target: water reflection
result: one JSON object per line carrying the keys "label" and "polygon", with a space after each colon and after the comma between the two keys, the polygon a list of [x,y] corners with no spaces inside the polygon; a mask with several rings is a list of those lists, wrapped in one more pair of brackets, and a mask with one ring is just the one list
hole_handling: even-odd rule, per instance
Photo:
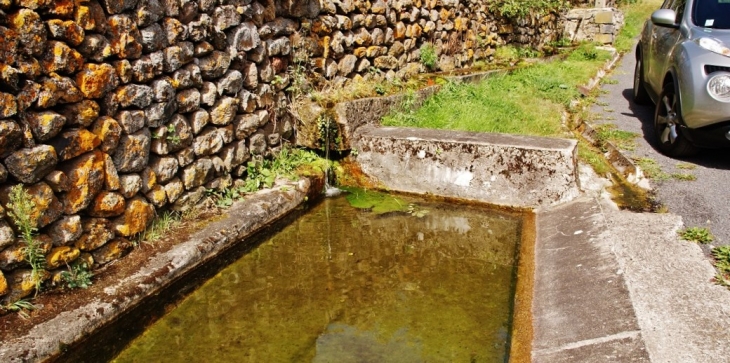
{"label": "water reflection", "polygon": [[209,281],[135,341],[117,358],[116,362],[199,362],[222,361],[253,362],[502,362],[506,353],[515,249],[521,227],[520,219],[475,208],[414,201],[430,211],[421,219],[405,213],[376,216],[368,212],[351,208],[342,197],[324,200],[320,205]]}

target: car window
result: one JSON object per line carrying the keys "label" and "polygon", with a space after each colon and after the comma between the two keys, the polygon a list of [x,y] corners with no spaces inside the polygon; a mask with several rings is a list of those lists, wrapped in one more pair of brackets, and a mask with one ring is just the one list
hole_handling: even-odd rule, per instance
{"label": "car window", "polygon": [[726,29],[730,29],[730,0],[696,0],[692,10],[692,20],[695,25],[708,28]]}

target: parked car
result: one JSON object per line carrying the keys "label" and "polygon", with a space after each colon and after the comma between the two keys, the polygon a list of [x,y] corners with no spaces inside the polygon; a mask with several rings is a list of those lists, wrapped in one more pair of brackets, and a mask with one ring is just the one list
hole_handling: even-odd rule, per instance
{"label": "parked car", "polygon": [[657,144],[660,151],[668,156],[680,156],[694,154],[698,148],[730,147],[730,0],[665,0],[660,9],[652,13],[651,18],[645,24],[637,47],[633,91],[635,102],[641,104],[652,102],[656,105],[654,123]]}

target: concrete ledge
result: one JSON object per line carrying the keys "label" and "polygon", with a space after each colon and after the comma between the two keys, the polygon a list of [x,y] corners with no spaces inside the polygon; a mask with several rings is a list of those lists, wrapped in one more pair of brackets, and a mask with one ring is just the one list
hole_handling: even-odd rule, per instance
{"label": "concrete ledge", "polygon": [[359,129],[360,138],[356,160],[363,172],[390,190],[420,194],[432,194],[513,207],[529,208],[550,206],[571,200],[579,194],[577,179],[575,154],[577,142],[573,140],[501,134],[491,134],[424,129],[364,126]]}
{"label": "concrete ledge", "polygon": [[[63,348],[77,344],[122,316],[127,311],[141,304],[148,298],[154,296],[196,268],[210,262],[223,252],[289,213],[305,201],[310,188],[310,182],[305,179],[286,188],[259,192],[232,206],[224,217],[209,224],[186,240],[167,251],[151,256],[140,270],[135,274],[116,280],[114,276],[107,276],[106,281],[95,281],[95,286],[106,284],[103,295],[74,310],[66,311],[47,321],[37,324],[27,335],[8,341],[3,341],[0,347],[0,362],[15,362],[46,361],[62,353]],[[90,361],[97,361],[92,357],[85,357]]]}

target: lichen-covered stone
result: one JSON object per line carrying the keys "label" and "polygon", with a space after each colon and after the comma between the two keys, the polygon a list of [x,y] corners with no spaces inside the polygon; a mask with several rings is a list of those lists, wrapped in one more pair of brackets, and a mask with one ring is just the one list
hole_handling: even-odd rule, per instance
{"label": "lichen-covered stone", "polygon": [[236,167],[243,164],[250,159],[250,153],[246,145],[246,140],[241,140],[234,143],[227,145],[220,151],[219,155],[223,162],[224,169],[230,172]]}
{"label": "lichen-covered stone", "polygon": [[0,219],[0,250],[4,249],[5,247],[9,246],[15,242],[15,233],[9,224],[4,219]]}
{"label": "lichen-covered stone", "polygon": [[54,246],[64,246],[73,242],[79,238],[83,231],[80,215],[72,215],[70,216],[64,216],[55,222],[48,228],[47,232]]}
{"label": "lichen-covered stone", "polygon": [[59,41],[49,41],[47,44],[47,50],[45,51],[41,60],[41,65],[46,73],[54,72],[58,72],[66,74],[74,73],[82,67],[84,63],[84,58],[79,52],[69,47],[66,43]]}
{"label": "lichen-covered stone", "polygon": [[176,44],[186,39],[188,35],[186,27],[178,20],[174,18],[166,17],[162,23],[163,29],[167,38],[168,44]]}
{"label": "lichen-covered stone", "polygon": [[201,94],[201,104],[205,106],[213,106],[217,99],[217,88],[214,83],[210,82],[204,82],[200,90]]}
{"label": "lichen-covered stone", "polygon": [[150,163],[150,169],[155,173],[158,183],[165,183],[173,178],[177,173],[179,166],[177,158],[172,156],[165,156],[161,157],[152,157]]}
{"label": "lichen-covered stone", "polygon": [[190,190],[194,188],[202,185],[211,180],[214,175],[213,172],[213,166],[212,161],[208,158],[200,158],[185,168],[183,170],[182,180],[186,190]]}
{"label": "lichen-covered stone", "polygon": [[142,183],[142,187],[141,192],[145,193],[149,192],[153,187],[157,185],[157,175],[152,169],[148,167],[143,170],[140,174]]}
{"label": "lichen-covered stone", "polygon": [[52,19],[47,22],[48,29],[52,38],[64,41],[74,46],[81,44],[84,39],[85,34],[83,28],[73,21],[69,20],[64,21],[60,19]]}
{"label": "lichen-covered stone", "polygon": [[198,89],[194,88],[191,88],[177,93],[176,97],[178,106],[178,112],[182,113],[186,113],[194,111],[200,108],[200,93]]}
{"label": "lichen-covered stone", "polygon": [[143,56],[131,63],[132,69],[131,80],[140,83],[145,83],[163,74],[164,68],[164,53],[161,51],[157,51]]}
{"label": "lichen-covered stone", "polygon": [[28,9],[21,9],[17,12],[9,15],[7,18],[10,28],[15,31],[19,43],[18,50],[29,55],[39,55],[43,53],[45,49],[47,36],[46,28],[39,14],[32,10]]}
{"label": "lichen-covered stone", "polygon": [[230,56],[226,53],[219,51],[214,51],[212,54],[199,60],[199,65],[202,77],[206,80],[216,79],[222,76],[229,68],[231,61]]}
{"label": "lichen-covered stone", "polygon": [[210,121],[210,116],[208,112],[204,109],[200,109],[188,115],[188,118],[193,134],[199,134],[203,129]]}
{"label": "lichen-covered stone", "polygon": [[125,107],[135,106],[139,108],[144,108],[150,105],[152,101],[152,88],[145,85],[130,84],[119,87],[115,92],[115,94],[120,106]]}
{"label": "lichen-covered stone", "polygon": [[66,119],[67,125],[74,126],[87,127],[99,117],[100,108],[97,102],[90,100],[83,100],[83,101],[65,106],[61,108],[60,112]]}
{"label": "lichen-covered stone", "polygon": [[40,108],[47,108],[52,107],[58,104],[80,102],[84,97],[83,93],[77,88],[75,82],[71,79],[67,77],[63,77],[55,73],[50,73],[49,76],[41,79],[41,86],[37,101],[37,106]]}
{"label": "lichen-covered stone", "polygon": [[249,138],[249,149],[252,155],[264,155],[267,148],[267,144],[265,135],[261,133],[256,133]]}
{"label": "lichen-covered stone", "polygon": [[133,75],[134,71],[131,64],[128,60],[124,59],[112,63],[117,76],[119,77],[119,81],[124,84],[131,82]]}
{"label": "lichen-covered stone", "polygon": [[55,149],[60,162],[61,161],[65,161],[95,149],[102,141],[93,133],[85,129],[72,129],[63,132],[49,142]]}
{"label": "lichen-covered stone", "polygon": [[49,279],[51,275],[48,271],[42,270],[38,271],[35,275],[32,270],[17,270],[10,273],[6,276],[9,288],[9,292],[3,299],[3,304],[9,304],[15,302],[32,294],[36,290],[36,283],[39,279],[41,283]]}
{"label": "lichen-covered stone", "polygon": [[[163,52],[163,70],[166,72],[173,72],[192,60],[193,54],[193,48],[192,43],[186,42],[182,42],[176,45],[165,48]],[[186,47],[181,46],[186,43]]]}
{"label": "lichen-covered stone", "polygon": [[39,141],[47,141],[54,137],[59,133],[66,122],[66,118],[56,112],[50,111],[43,111],[41,112],[28,112],[23,115],[23,119],[30,127],[30,129],[35,139]]}
{"label": "lichen-covered stone", "polygon": [[176,177],[163,186],[169,203],[174,203],[182,194],[185,190],[182,181]]}
{"label": "lichen-covered stone", "polygon": [[13,30],[5,27],[0,25],[0,39],[4,40],[0,44],[0,59],[3,63],[10,64],[14,64],[16,60],[18,48],[18,34]]}
{"label": "lichen-covered stone", "polygon": [[209,112],[210,116],[210,122],[215,125],[224,126],[230,124],[233,120],[236,115],[237,110],[239,101],[237,98],[229,97],[224,97],[219,99]]}
{"label": "lichen-covered stone", "polygon": [[149,53],[164,49],[168,45],[167,38],[160,24],[155,23],[140,30],[141,40],[144,52]]}
{"label": "lichen-covered stone", "polygon": [[100,64],[86,63],[76,76],[76,83],[84,97],[94,99],[103,97],[107,92],[117,87],[118,81],[115,68],[108,64]]}
{"label": "lichen-covered stone", "polygon": [[69,190],[70,184],[68,178],[64,172],[59,170],[53,170],[44,177],[43,179],[51,188],[54,192],[59,193],[65,192]]}
{"label": "lichen-covered stone", "polygon": [[123,135],[120,139],[118,147],[116,148],[113,156],[114,164],[119,172],[124,173],[140,171],[147,165],[149,159],[151,140],[151,135],[149,129],[143,128],[142,130],[132,134]]}
{"label": "lichen-covered stone", "polygon": [[105,168],[104,186],[105,190],[114,191],[118,190],[121,186],[120,180],[115,166],[113,160],[110,155],[104,153],[104,170]]}
{"label": "lichen-covered stone", "polygon": [[78,258],[80,254],[80,250],[74,247],[68,246],[53,247],[50,252],[45,256],[46,264],[46,268],[53,270],[67,265]]}
{"label": "lichen-covered stone", "polygon": [[147,1],[143,1],[139,3],[135,13],[138,26],[140,27],[144,27],[156,22],[163,18],[165,14],[164,9],[160,1],[161,0],[149,0]]}
{"label": "lichen-covered stone", "polygon": [[218,128],[213,127],[209,127],[202,131],[200,135],[195,138],[193,142],[193,149],[196,155],[201,156],[206,156],[214,154],[220,151],[225,144],[225,142],[221,133]]}
{"label": "lichen-covered stone", "polygon": [[117,238],[91,253],[96,263],[103,265],[120,258],[124,256],[132,250],[134,246],[132,242],[125,238]]}
{"label": "lichen-covered stone", "polygon": [[122,15],[113,15],[108,18],[110,44],[112,53],[117,55],[121,58],[126,59],[136,59],[140,57],[142,53],[141,36],[136,24],[129,15],[124,14]]}
{"label": "lichen-covered stone", "polygon": [[125,110],[120,112],[113,118],[117,120],[122,129],[124,133],[128,134],[132,134],[138,131],[144,127],[146,122],[146,117],[144,111],[140,110]]}
{"label": "lichen-covered stone", "polygon": [[97,150],[83,155],[62,164],[61,168],[66,174],[69,180],[69,191],[63,196],[64,213],[68,215],[74,214],[88,207],[92,200],[103,188],[105,170],[104,169],[104,157],[103,152]]}
{"label": "lichen-covered stone", "polygon": [[87,215],[94,217],[113,217],[121,215],[124,212],[126,204],[125,198],[119,193],[107,191],[102,191],[95,197],[93,201],[87,209]]}
{"label": "lichen-covered stone", "polygon": [[0,158],[4,158],[21,146],[22,142],[22,132],[19,125],[17,123],[10,120],[0,120]]}
{"label": "lichen-covered stone", "polygon": [[155,210],[153,206],[142,197],[135,197],[129,201],[123,215],[113,221],[113,228],[116,234],[121,236],[128,237],[139,233],[145,230],[147,226],[152,220],[155,214]]}
{"label": "lichen-covered stone", "polygon": [[90,130],[93,133],[99,138],[101,142],[99,145],[100,150],[107,152],[115,150],[118,144],[122,134],[122,128],[116,120],[107,116],[102,116],[94,122]]}
{"label": "lichen-covered stone", "polygon": [[172,209],[176,211],[183,212],[187,211],[195,207],[200,200],[204,197],[206,192],[206,187],[200,186],[184,193],[176,200],[172,207]]}
{"label": "lichen-covered stone", "polygon": [[76,49],[79,53],[86,57],[87,61],[102,62],[107,58],[113,55],[111,45],[106,37],[100,34],[91,33],[85,36],[82,42]]}
{"label": "lichen-covered stone", "polygon": [[24,183],[36,183],[55,168],[58,162],[58,158],[54,148],[49,145],[39,145],[34,147],[21,149],[10,154],[5,160],[5,165],[11,175],[16,179]]}
{"label": "lichen-covered stone", "polygon": [[12,94],[0,92],[0,118],[5,118],[13,116],[17,113],[18,109],[18,105],[16,99]]}
{"label": "lichen-covered stone", "polygon": [[162,185],[156,185],[144,195],[155,207],[160,208],[164,206],[168,203],[167,197],[165,189]]}
{"label": "lichen-covered stone", "polygon": [[6,279],[2,271],[0,271],[0,297],[6,295],[9,291],[9,287]]}
{"label": "lichen-covered stone", "polygon": [[115,237],[114,234],[111,222],[105,218],[85,218],[81,221],[83,233],[74,243],[77,248],[83,251],[92,251],[102,246]]}
{"label": "lichen-covered stone", "polygon": [[147,121],[147,126],[152,127],[158,127],[168,122],[175,113],[178,112],[178,103],[174,100],[163,102],[153,103],[148,107],[144,110],[144,114]]}
{"label": "lichen-covered stone", "polygon": [[167,126],[160,127],[155,132],[156,138],[153,140],[151,150],[158,155],[165,155],[182,149],[192,144],[193,136],[192,131],[184,116],[176,113],[171,119]]}
{"label": "lichen-covered stone", "polygon": [[142,184],[142,180],[140,176],[136,174],[129,174],[125,175],[121,175],[119,178],[120,182],[120,186],[119,191],[125,198],[131,198],[135,195],[141,190]]}
{"label": "lichen-covered stone", "polygon": [[243,76],[241,72],[237,70],[229,70],[217,81],[216,90],[221,94],[235,95],[242,89],[243,85]]}

